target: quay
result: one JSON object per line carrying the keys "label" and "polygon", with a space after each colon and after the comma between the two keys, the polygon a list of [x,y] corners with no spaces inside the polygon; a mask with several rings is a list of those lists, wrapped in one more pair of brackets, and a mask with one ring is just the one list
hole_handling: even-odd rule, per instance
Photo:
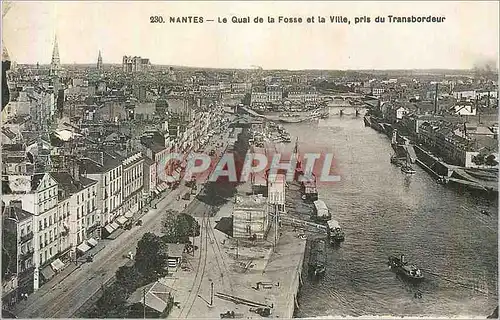
{"label": "quay", "polygon": [[[216,210],[212,210],[213,216],[206,209],[206,205],[197,199],[187,208],[189,213],[195,217],[200,225],[200,236],[194,238],[193,244],[199,248],[193,255],[184,254],[182,266],[169,276],[162,280],[172,290],[176,305],[169,314],[169,318],[179,319],[192,318],[219,318],[226,314],[230,316],[234,313],[234,318],[260,318],[259,310],[268,309],[270,318],[292,318],[297,304],[297,297],[301,281],[307,242],[298,228],[291,226],[284,214],[280,214],[281,220],[271,218],[272,213],[266,213],[260,218],[258,210],[267,204],[267,198],[260,194],[254,195],[252,182],[248,181],[236,186],[236,195]],[[259,219],[269,219],[266,230],[255,238],[244,236],[250,226],[254,227],[260,223]],[[237,216],[248,214],[243,211],[242,206],[252,214],[252,221],[235,221]],[[246,228],[235,227],[237,223],[245,224]],[[271,142],[265,148],[275,148]],[[282,186],[287,194],[288,189],[283,182]],[[243,130],[235,129],[241,134]],[[297,201],[302,201],[299,196]]]}
{"label": "quay", "polygon": [[488,194],[493,194],[498,193],[498,168],[487,169],[467,167],[460,166],[447,163],[424,149],[423,144],[416,144],[407,137],[399,133],[391,124],[383,123],[381,119],[367,115],[364,118],[365,127],[366,125],[381,133],[385,134],[389,137],[392,137],[392,144],[394,149],[398,154],[402,149],[406,157],[418,165],[441,183],[460,188],[463,188]]}
{"label": "quay", "polygon": [[[235,203],[231,201],[222,206],[214,217],[196,217],[201,226],[206,221],[199,237],[195,238],[194,245],[199,246],[203,252],[197,257],[186,257],[186,265],[195,266],[201,262],[201,270],[177,270],[171,278],[166,280],[175,293],[175,300],[181,306],[172,310],[168,318],[219,318],[222,313],[234,312],[237,318],[261,318],[253,310],[257,307],[267,306],[271,311],[270,318],[292,318],[297,304],[297,295],[302,279],[302,271],[306,246],[306,240],[300,237],[300,232],[289,226],[276,227],[274,223],[270,226],[265,239],[252,240],[230,237],[224,231],[224,222],[230,219],[234,209]],[[250,184],[245,184],[238,187],[238,195],[243,196],[250,192]],[[204,277],[196,284],[193,292],[193,283],[200,272]],[[204,244],[204,237],[208,237],[207,245]],[[273,239],[277,239],[276,245]]]}

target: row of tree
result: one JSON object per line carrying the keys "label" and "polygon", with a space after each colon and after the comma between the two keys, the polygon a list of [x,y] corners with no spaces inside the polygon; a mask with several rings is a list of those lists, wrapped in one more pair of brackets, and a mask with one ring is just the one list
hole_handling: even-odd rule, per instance
{"label": "row of tree", "polygon": [[138,311],[126,303],[130,295],[139,288],[156,281],[160,278],[165,277],[168,273],[168,243],[189,243],[189,237],[200,236],[200,227],[197,221],[191,216],[184,213],[180,214],[174,211],[170,211],[162,222],[164,235],[160,236],[150,233],[146,233],[138,243],[134,263],[131,265],[119,267],[115,275],[115,281],[109,286],[103,289],[102,295],[90,309],[85,312],[82,316],[88,318],[124,318],[131,317]]}
{"label": "row of tree", "polygon": [[494,166],[498,165],[495,155],[490,155],[486,156],[483,154],[478,154],[472,158],[472,162],[478,165]]}

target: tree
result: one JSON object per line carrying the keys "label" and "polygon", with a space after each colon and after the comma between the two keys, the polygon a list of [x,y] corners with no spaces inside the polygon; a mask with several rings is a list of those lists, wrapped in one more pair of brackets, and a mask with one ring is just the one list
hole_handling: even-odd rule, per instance
{"label": "tree", "polygon": [[196,220],[191,216],[187,214],[183,213],[181,214],[171,214],[167,215],[163,221],[163,229],[164,235],[162,238],[164,242],[169,243],[187,243],[190,237],[200,236],[200,226]]}
{"label": "tree", "polygon": [[485,162],[485,156],[483,154],[479,154],[477,155],[472,158],[472,162],[476,164],[477,165],[483,165]]}
{"label": "tree", "polygon": [[491,154],[492,155],[487,156],[485,160],[484,161],[485,164],[489,166],[494,166],[498,165],[498,161],[497,163],[495,155]]}
{"label": "tree", "polygon": [[168,249],[165,241],[160,237],[152,233],[147,232],[138,243],[136,252],[135,265],[136,270],[143,276],[145,282],[148,283],[156,280],[161,277],[165,276],[167,272],[166,268],[168,264]]}
{"label": "tree", "polygon": [[135,266],[121,266],[116,272],[116,279],[119,284],[129,293],[133,292],[136,288],[141,286],[144,282],[141,274],[136,270]]}
{"label": "tree", "polygon": [[195,237],[200,235],[200,226],[198,222],[190,215],[183,213],[181,213],[181,214],[177,216],[177,231],[179,235],[184,236],[191,237]]}
{"label": "tree", "polygon": [[163,230],[162,230],[164,234],[163,239],[166,243],[174,243],[178,242],[177,238],[178,239],[180,235],[177,232],[177,218],[178,212],[173,211],[169,211],[163,220]]}
{"label": "tree", "polygon": [[126,291],[117,283],[115,283],[109,287],[105,288],[101,297],[96,304],[97,312],[100,317],[117,318],[123,318],[127,314],[126,301]]}
{"label": "tree", "polygon": [[4,229],[2,237],[2,279],[6,279],[7,278],[16,271],[17,242],[16,235],[15,233],[9,231]]}

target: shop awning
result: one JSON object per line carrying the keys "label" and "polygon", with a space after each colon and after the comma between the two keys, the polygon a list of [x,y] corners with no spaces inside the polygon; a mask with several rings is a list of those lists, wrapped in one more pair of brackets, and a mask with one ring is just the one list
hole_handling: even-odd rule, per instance
{"label": "shop awning", "polygon": [[160,192],[164,191],[168,186],[168,183],[167,182],[163,182],[161,183],[157,186],[157,190]]}
{"label": "shop awning", "polygon": [[94,247],[98,244],[97,240],[96,240],[93,238],[89,238],[87,241],[87,244],[88,242],[89,246]]}
{"label": "shop awning", "polygon": [[123,216],[119,216],[116,220],[116,222],[117,222],[121,225],[125,224],[127,222],[127,218]]}
{"label": "shop awning", "polygon": [[47,266],[40,270],[40,272],[45,279],[46,280],[48,281],[49,280],[55,275],[55,273],[52,269],[50,265]]}
{"label": "shop awning", "polygon": [[81,244],[77,246],[77,249],[83,253],[87,252],[87,251],[91,248],[84,242],[82,243]]}
{"label": "shop awning", "polygon": [[116,222],[112,222],[111,225],[112,228],[116,230],[117,228],[118,230],[119,226]]}
{"label": "shop awning", "polygon": [[57,259],[51,263],[52,268],[54,271],[58,271],[64,267],[64,263],[59,259]]}
{"label": "shop awning", "polygon": [[105,226],[105,230],[109,233],[111,233],[116,230],[110,225],[106,225],[108,226]]}

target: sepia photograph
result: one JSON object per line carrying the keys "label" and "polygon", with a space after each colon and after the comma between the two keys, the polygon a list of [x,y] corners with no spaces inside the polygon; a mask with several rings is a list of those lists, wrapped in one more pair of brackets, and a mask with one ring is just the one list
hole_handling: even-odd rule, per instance
{"label": "sepia photograph", "polygon": [[498,319],[499,36],[499,1],[6,1],[2,0],[1,172],[2,318],[28,318],[309,319],[423,318]]}

